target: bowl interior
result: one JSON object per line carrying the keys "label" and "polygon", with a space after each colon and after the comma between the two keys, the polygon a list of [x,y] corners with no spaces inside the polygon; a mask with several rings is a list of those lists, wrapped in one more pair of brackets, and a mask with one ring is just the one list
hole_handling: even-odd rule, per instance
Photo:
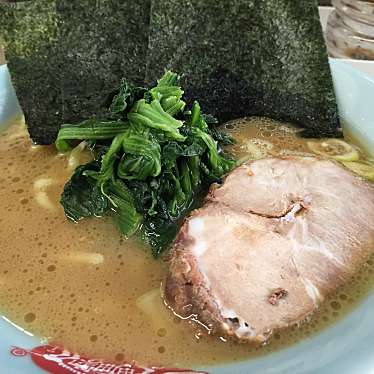
{"label": "bowl interior", "polygon": [[[206,369],[207,371],[219,374],[230,373],[261,373],[265,374],[296,373],[366,373],[373,372],[374,364],[374,356],[371,351],[374,344],[374,325],[372,315],[374,308],[374,293],[352,312],[332,326],[311,338],[291,347],[258,359]],[[372,107],[374,95],[374,79],[344,62],[332,59],[330,61],[339,110],[344,130],[348,134],[354,137],[365,146],[374,155],[374,111]],[[0,318],[0,328],[2,335],[0,342],[0,360],[2,367],[20,373],[39,373],[38,369],[29,366],[29,359],[14,360],[9,354],[9,347],[15,345],[30,348],[40,343],[40,339],[27,335],[18,328],[11,325],[5,318]],[[6,65],[1,65],[0,70],[0,126],[5,126],[21,114],[20,109],[10,78]]]}

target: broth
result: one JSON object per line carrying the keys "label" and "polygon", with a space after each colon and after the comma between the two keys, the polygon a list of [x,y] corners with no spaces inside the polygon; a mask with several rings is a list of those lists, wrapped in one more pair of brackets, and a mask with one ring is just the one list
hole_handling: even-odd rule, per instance
{"label": "broth", "polygon": [[[370,291],[374,282],[374,257],[367,262],[354,280],[328,299],[310,321],[299,328],[293,327],[284,332],[275,334],[269,345],[259,348],[227,342],[222,338],[208,336],[173,316],[162,303],[160,288],[168,267],[163,260],[154,260],[149,249],[135,239],[124,240],[110,220],[103,219],[87,219],[75,225],[66,219],[58,202],[64,185],[71,173],[68,168],[69,155],[59,155],[53,147],[32,146],[23,123],[16,123],[0,136],[0,164],[2,171],[0,182],[0,209],[2,213],[0,231],[1,252],[0,271],[0,311],[11,321],[38,336],[47,338],[49,342],[86,356],[121,362],[134,360],[143,364],[189,367],[237,361],[266,354],[294,343],[324,328],[348,311],[359,300]],[[309,154],[305,140],[297,138],[297,129],[292,126],[258,118],[227,123],[226,129],[239,143],[227,149],[238,157],[246,156],[248,140],[260,147],[262,152],[274,155]],[[81,161],[90,157],[86,153]]]}

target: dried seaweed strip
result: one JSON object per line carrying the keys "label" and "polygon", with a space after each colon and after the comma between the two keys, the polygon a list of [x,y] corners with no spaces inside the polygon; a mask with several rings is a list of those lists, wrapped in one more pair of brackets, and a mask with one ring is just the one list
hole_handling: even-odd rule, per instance
{"label": "dried seaweed strip", "polygon": [[117,86],[120,80],[124,76],[133,83],[144,83],[146,56],[147,51],[150,1],[107,0],[103,1],[38,0],[8,5],[0,5],[0,18],[7,21],[0,27],[0,32],[6,44],[6,55],[14,84],[25,115],[31,137],[38,144],[49,144],[53,142],[61,123],[78,121],[91,116],[101,116],[103,100],[107,93]]}
{"label": "dried seaweed strip", "polygon": [[307,128],[305,135],[312,136],[335,136],[340,134],[336,105],[326,49],[318,16],[317,2],[308,0],[280,0],[276,2],[272,0],[233,0],[227,1],[203,0],[155,0],[152,7],[149,49],[147,69],[147,81],[151,81],[155,76],[159,76],[163,69],[170,68],[184,73],[184,86],[188,88],[189,99],[198,98],[206,110],[217,115],[222,121],[248,115],[263,115],[298,123]]}
{"label": "dried seaweed strip", "polygon": [[62,119],[62,99],[60,93],[61,74],[58,44],[58,18],[56,12],[54,0],[42,0],[40,1],[19,2],[15,4],[0,4],[0,36],[5,47],[6,57],[18,98],[22,107],[29,126],[29,131],[32,139],[42,144],[49,143],[56,135]]}

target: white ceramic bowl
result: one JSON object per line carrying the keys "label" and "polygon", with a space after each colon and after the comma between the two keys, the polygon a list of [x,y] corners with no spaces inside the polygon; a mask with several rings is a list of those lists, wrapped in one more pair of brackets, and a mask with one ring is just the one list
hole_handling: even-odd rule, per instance
{"label": "white ceramic bowl", "polygon": [[[356,309],[329,328],[296,345],[261,358],[245,361],[239,363],[205,368],[208,372],[216,374],[246,374],[251,373],[260,374],[299,374],[303,373],[338,374],[363,374],[374,373],[374,321],[373,317],[374,303],[374,293],[366,298]],[[374,79],[361,71],[352,67],[349,63],[332,59],[330,61],[341,119],[345,130],[361,141],[374,156]],[[43,372],[31,364],[29,356],[15,358],[10,355],[10,347],[16,345],[25,348],[32,348],[41,343],[40,339],[26,334],[3,317],[0,321],[0,373],[15,374],[39,374]],[[14,91],[11,85],[7,68],[4,64],[0,69],[0,122],[4,127],[12,118],[19,115],[20,111]],[[372,69],[368,64],[365,69]]]}

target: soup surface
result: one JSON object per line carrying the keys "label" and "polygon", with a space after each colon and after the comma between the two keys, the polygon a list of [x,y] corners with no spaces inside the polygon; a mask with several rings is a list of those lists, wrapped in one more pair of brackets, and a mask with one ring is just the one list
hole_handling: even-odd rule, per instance
{"label": "soup surface", "polygon": [[[64,346],[68,350],[88,356],[120,362],[134,360],[143,364],[188,367],[236,361],[258,356],[285,347],[319,331],[339,318],[369,291],[374,283],[374,258],[369,260],[352,282],[330,297],[310,321],[299,328],[295,327],[275,336],[268,345],[258,348],[226,342],[224,338],[207,336],[204,332],[175,317],[163,304],[160,291],[167,268],[165,261],[153,259],[150,250],[135,239],[125,240],[108,219],[88,219],[76,224],[68,222],[58,201],[64,185],[71,174],[77,160],[70,155],[57,154],[53,146],[49,147],[32,146],[23,123],[16,123],[0,136],[0,164],[2,172],[0,182],[0,208],[2,212],[0,231],[0,312],[14,323],[38,336],[47,338],[50,343]],[[310,154],[305,140],[297,137],[297,128],[265,119],[254,118],[228,123],[225,128],[238,142],[227,150],[239,158],[256,153],[256,157]],[[79,155],[79,162],[85,162],[91,157],[87,152]]]}

